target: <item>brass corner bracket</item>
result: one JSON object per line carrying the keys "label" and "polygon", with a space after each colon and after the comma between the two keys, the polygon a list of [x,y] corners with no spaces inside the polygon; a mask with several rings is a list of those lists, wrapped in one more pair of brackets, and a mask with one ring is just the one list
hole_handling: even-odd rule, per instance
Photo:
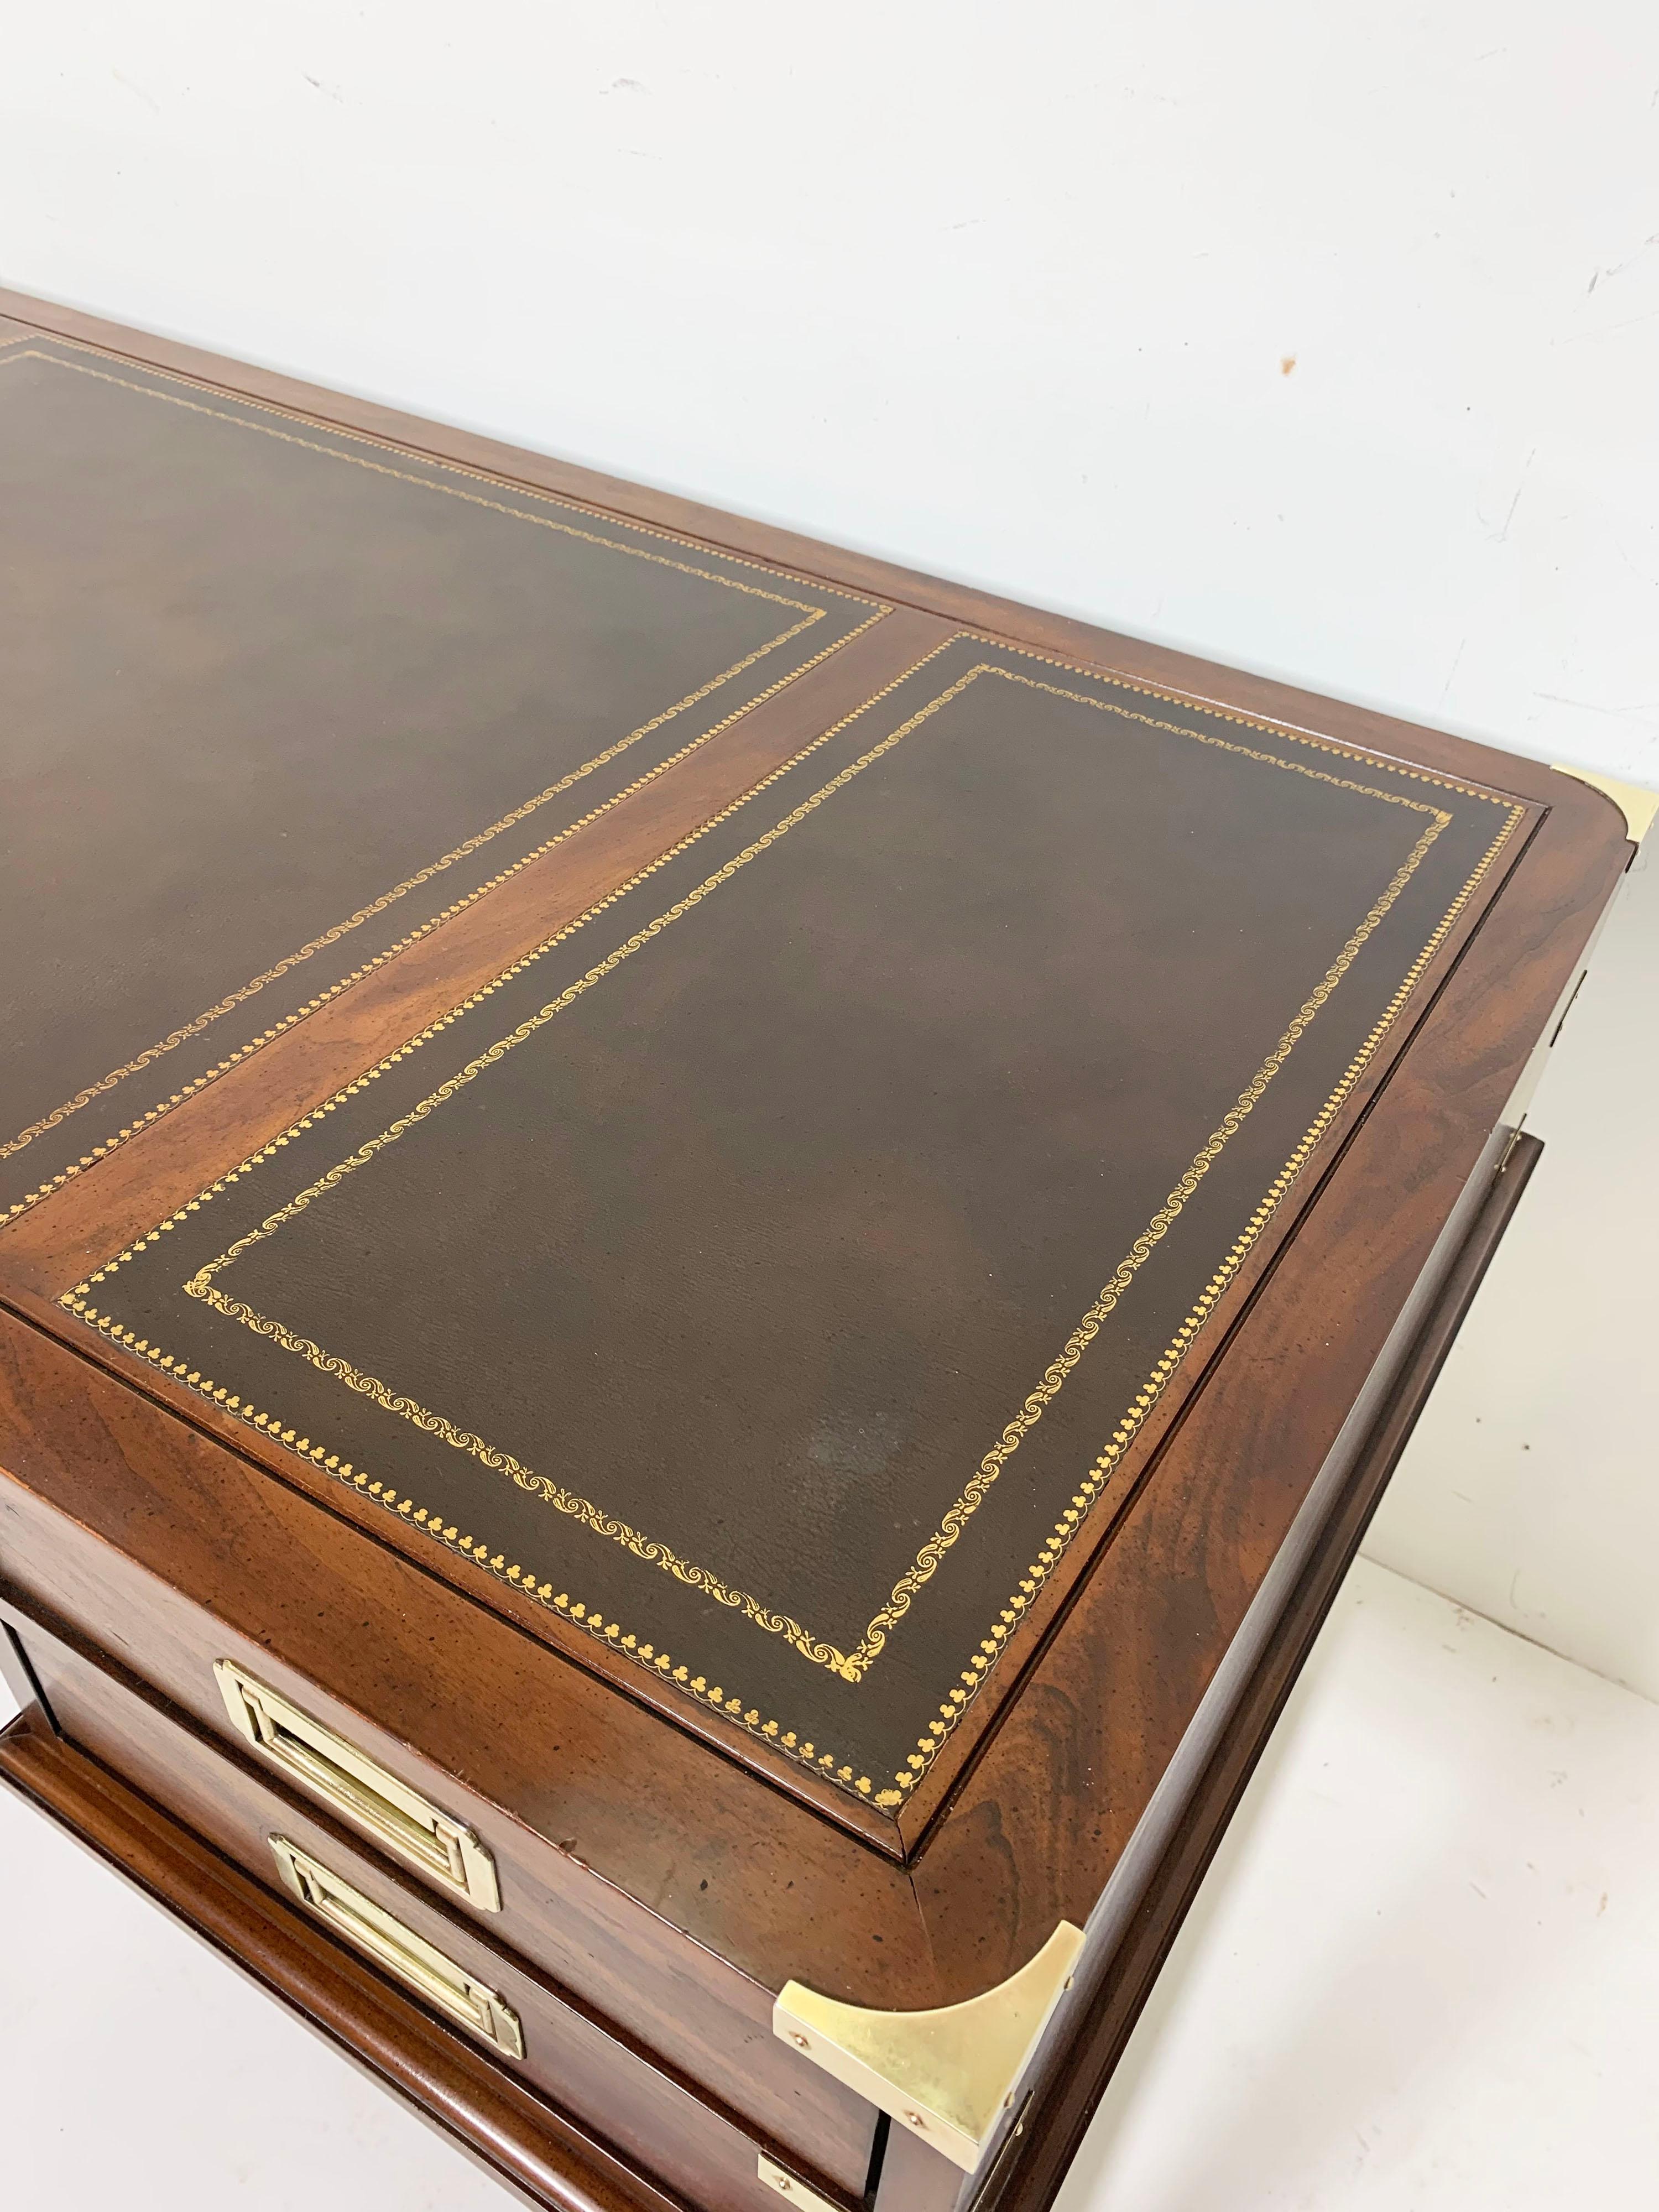
{"label": "brass corner bracket", "polygon": [[774,2005],[774,2033],[968,2172],[974,2172],[1054,2006],[1066,1987],[1085,1940],[1081,1929],[1062,1920],[1033,1960],[1002,1984],[955,2005],[912,2013],[868,2009],[822,1996],[793,1980],[787,1983]]}
{"label": "brass corner bracket", "polygon": [[1558,763],[1551,764],[1554,771],[1571,777],[1609,798],[1623,812],[1631,842],[1639,845],[1659,811],[1659,793],[1614,779],[1575,766]]}

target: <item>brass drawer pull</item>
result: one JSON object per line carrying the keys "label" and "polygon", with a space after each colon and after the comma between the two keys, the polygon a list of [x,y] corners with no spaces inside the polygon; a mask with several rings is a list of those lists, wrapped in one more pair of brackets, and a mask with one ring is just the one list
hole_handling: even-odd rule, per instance
{"label": "brass drawer pull", "polygon": [[270,1838],[283,1883],[301,1903],[422,1999],[509,2057],[521,2060],[525,2054],[520,2020],[499,1995],[480,1983],[435,1947],[282,1836]]}
{"label": "brass drawer pull", "polygon": [[231,1721],[254,1747],[378,1843],[402,1857],[424,1875],[455,1891],[480,1910],[500,1911],[500,1893],[494,1859],[472,1829],[453,1820],[340,1736],[229,1661],[220,1660],[214,1668]]}

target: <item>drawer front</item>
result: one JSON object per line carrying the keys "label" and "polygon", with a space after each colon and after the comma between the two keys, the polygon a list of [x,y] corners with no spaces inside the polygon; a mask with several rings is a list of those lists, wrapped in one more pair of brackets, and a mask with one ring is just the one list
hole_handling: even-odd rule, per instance
{"label": "drawer front", "polygon": [[219,1746],[114,1666],[6,1602],[0,1610],[21,1644],[54,1719],[65,1736],[148,1795],[249,1873],[370,1960],[401,1987],[678,2192],[696,2202],[775,2212],[777,2185],[762,2178],[763,2162],[786,2157],[788,2169],[834,2203],[851,2204],[858,2196],[708,2101],[691,2082],[675,2075],[414,1881],[386,1863],[337,1821]]}
{"label": "drawer front", "polygon": [[[617,2030],[856,2200],[870,2171],[877,2116],[872,2106],[783,2045],[772,2032],[773,1993],[592,1872],[574,1849],[557,1847],[560,1826],[538,1832],[467,1786],[463,1760],[441,1766],[228,1624],[253,1609],[260,1577],[231,1581],[235,1556],[226,1565],[217,1613],[0,1472],[0,1553],[8,1587],[28,1614],[63,1625],[78,1644],[102,1654],[204,1732],[342,1820],[349,1818],[342,1797],[254,1747],[245,1724],[228,1710],[219,1662],[279,1697],[319,1733],[349,1747],[368,1769],[392,1779],[432,1813],[471,1832],[493,1863],[501,1909],[489,1912],[485,1896],[442,1887],[461,1916],[477,1916],[492,1942],[529,1962]],[[354,1592],[355,1613],[344,1613],[345,1593],[318,1578],[315,1607],[329,1598],[342,1627],[376,1635],[411,1668],[421,1662],[421,1647],[398,1644],[408,1625],[372,1590]],[[277,1626],[295,1632],[302,1574],[275,1609]],[[615,1805],[590,1802],[570,1817],[574,1833],[596,1816],[614,1820]],[[356,1817],[349,1825],[385,1849],[387,1838]]]}

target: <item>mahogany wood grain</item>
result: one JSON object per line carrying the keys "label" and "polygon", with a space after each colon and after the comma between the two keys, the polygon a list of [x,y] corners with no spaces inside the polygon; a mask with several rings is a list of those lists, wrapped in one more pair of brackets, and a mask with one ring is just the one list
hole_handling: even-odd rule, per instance
{"label": "mahogany wood grain", "polygon": [[[0,1734],[0,1780],[185,1925],[215,1951],[403,2099],[507,2186],[547,2212],[687,2212],[683,2201],[633,2168],[605,2144],[403,1997],[368,1965],[274,1899],[177,1822],[88,1758],[26,1717]],[[272,2097],[272,2126],[285,2121],[280,2097]]]}
{"label": "mahogany wood grain", "polygon": [[0,1595],[0,1615],[16,1635],[63,1736],[180,1819],[187,1827],[287,1903],[276,1880],[270,1837],[284,1835],[505,1997],[523,2024],[526,2055],[515,2069],[568,2112],[607,2137],[614,2148],[693,2201],[769,2212],[770,2195],[757,2177],[760,2153],[810,2165],[812,2186],[851,2208],[862,2199],[876,2116],[868,2113],[862,2144],[838,2181],[814,2166],[813,2110],[799,2098],[789,2147],[756,2131],[596,2012],[492,1939],[494,1921],[461,1919],[331,1817],[196,1729],[106,1658]]}
{"label": "mahogany wood grain", "polygon": [[1370,1111],[1323,1176],[1318,1197],[1225,1339],[1212,1347],[1207,1371],[1081,1589],[1004,1711],[1005,1717],[914,1861],[919,1899],[950,1980],[981,1987],[1024,1963],[1061,1917],[1082,1924],[1164,1771],[1312,1482],[1365,1391],[1392,1381],[1376,1363],[1498,1127],[1528,1054],[1521,1040],[1540,1035],[1572,975],[1627,848],[1608,842],[1586,854],[1581,830],[1552,813],[1515,873],[1530,875],[1531,897],[1501,902],[1505,927],[1478,932]]}
{"label": "mahogany wood grain", "polygon": [[[1368,1312],[1370,1331],[1345,1342],[1342,1364],[1322,1362],[1330,1390],[1297,1393],[1297,1413],[1326,1421],[1324,1444],[1294,1460],[1264,1439],[1262,1464],[1255,1468],[1227,1454],[1212,1462],[1210,1481],[1224,1466],[1247,1501],[1253,1483],[1277,1484],[1277,1528],[1282,1528],[1347,1407],[1342,1393],[1360,1389],[1406,1288],[1423,1261],[1470,1159],[1494,1122],[1529,1046],[1573,972],[1572,965],[1627,848],[1612,830],[1614,812],[1578,786],[1563,786],[1587,804],[1555,808],[1519,865],[1502,903],[1505,928],[1474,939],[1475,952],[1455,977],[1462,995],[1451,992],[1419,1024],[1409,1059],[1414,1078],[1409,1085],[1388,1085],[1367,1123],[1367,1143],[1354,1158],[1361,1163],[1382,1146],[1343,1216],[1343,1232],[1322,1245],[1297,1238],[1290,1249],[1299,1255],[1293,1277],[1322,1327],[1340,1317],[1328,1257],[1348,1237],[1355,1257],[1346,1273],[1355,1302]],[[1196,1622],[1171,1623],[1158,1559],[1142,1550],[1137,1569],[1127,1564],[1097,1581],[1111,1596],[1093,1605],[1115,1644],[1135,1640],[1158,1679],[1144,1690],[1166,1715],[1158,1729],[1148,1729],[1138,1711],[1125,1716],[1130,1741],[1127,1758],[1114,1754],[1109,1769],[1123,1796],[1109,1826],[1098,1824],[1098,1808],[1085,1802],[1080,1819],[1066,1824],[1079,1852],[1067,1877],[1069,1893],[1092,1898],[1132,1822],[1136,1797],[1149,1790],[1162,1753],[1173,1741],[1229,1638],[1229,1613],[1207,1597]],[[974,1942],[965,1946],[945,1905],[928,1943],[932,1966],[949,1993],[963,1995],[1010,1970],[1036,1949],[1061,1911],[1052,1879],[1026,1882],[1024,1851],[993,1857],[994,1887],[1022,1886],[1029,1903],[1019,1915],[988,1910],[968,1853],[967,1889],[980,1897]],[[1274,1547],[1274,1524],[1258,1502],[1213,1516],[1218,1576],[1231,1577],[1231,1619],[1240,1618],[1249,1589]],[[1389,1149],[1391,1143],[1417,1144],[1415,1117],[1438,1091],[1452,1111],[1444,1130],[1455,1135],[1461,1105],[1463,1152],[1432,1188],[1425,1184],[1402,1205],[1401,1166]],[[1031,1826],[1031,1864],[1051,1865],[1054,1851],[1042,1829],[1065,1796],[1073,1766],[1030,1766],[1025,1734],[1016,1730],[1007,1772],[1024,1812],[1012,1830]],[[824,1984],[878,2002],[877,1991],[896,1986],[913,1993],[928,1977],[915,1977],[913,1943],[896,1948],[885,1930],[879,1958],[872,1948],[857,1962],[847,1958]],[[1366,1272],[1368,1223],[1377,1211],[1407,1239],[1392,1280],[1375,1290]],[[939,1872],[965,1844],[953,1841],[951,1853],[930,1852],[917,1869],[925,1898],[939,1899],[956,1884]],[[1194,1626],[1207,1624],[1194,1672],[1185,1680],[1164,1673],[1164,1645],[1174,1630],[1182,1657],[1194,1648]],[[1259,1531],[1254,1546],[1229,1565],[1220,1555],[1241,1515]],[[796,1941],[770,1966],[767,1978],[776,1986],[800,1966],[809,1946]],[[1270,1337],[1271,1356],[1252,1366],[1253,1388],[1266,1388],[1282,1364],[1284,1346]],[[1355,1167],[1346,1158],[1325,1178],[1327,1193],[1340,1192]],[[1178,1523],[1185,1511],[1178,1483],[1163,1486]],[[1267,1323],[1253,1311],[1236,1340],[1244,1345]],[[116,1507],[128,1478],[112,1472],[108,1499]],[[615,1873],[635,1862],[637,1848],[629,1838]],[[959,1816],[951,1823],[953,1838],[965,1838],[972,1830]],[[176,1578],[163,1548],[156,1559],[159,1575]],[[419,1739],[424,1723],[411,1713],[404,1735]],[[1478,1098],[1469,1090],[1472,1069],[1486,1077]],[[1086,1708],[1101,1723],[1106,1710],[1091,1695]],[[1471,999],[1481,1019],[1472,1028],[1463,1017]],[[175,1511],[166,1517],[173,1541],[183,1517]],[[1119,1655],[1110,1671],[1120,1682],[1127,1676]],[[222,1508],[232,1491],[215,1484]],[[641,1763],[648,1772],[655,1763],[647,1753]],[[1126,1587],[1137,1601],[1125,1610]],[[974,1802],[985,1802],[981,1781]],[[70,1491],[85,1478],[78,1468]]]}
{"label": "mahogany wood grain", "polygon": [[1063,2054],[1036,2087],[1003,2172],[976,2201],[975,2212],[1048,2212],[1233,1814],[1322,1626],[1544,1147],[1536,1139],[1522,1133],[1507,1153],[1333,1510],[1319,1540],[1240,1699],[1228,1733],[1202,1774],[1139,1899],[1126,1936],[1082,1981],[1079,2022]]}

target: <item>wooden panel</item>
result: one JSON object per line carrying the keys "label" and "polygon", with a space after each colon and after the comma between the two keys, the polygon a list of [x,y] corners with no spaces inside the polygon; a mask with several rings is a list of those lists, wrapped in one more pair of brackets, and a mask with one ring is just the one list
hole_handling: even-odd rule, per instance
{"label": "wooden panel", "polygon": [[[225,1753],[139,1689],[9,1603],[0,1602],[0,1613],[17,1634],[58,1728],[68,1741],[99,1759],[280,1897],[270,1837],[285,1836],[505,1998],[523,2023],[523,2076],[636,2165],[692,2200],[769,2212],[769,2196],[757,2178],[757,2155],[779,2145],[742,2127],[647,2051],[618,2036],[613,2025],[547,1982],[359,1844],[342,1827]],[[845,2188],[849,2202],[860,2198],[869,2150]],[[815,2187],[833,2195],[836,2183],[815,2167]],[[798,2164],[809,2148],[797,2142]]]}
{"label": "wooden panel", "polygon": [[[1043,1830],[1075,1790],[1079,1765],[1065,1756],[1054,1765],[1044,1759],[1011,1768],[1015,1802],[1025,1810],[1002,1832],[952,1816],[960,1855],[942,1884],[927,1875],[928,1893],[939,1900],[933,1945],[919,1953],[909,1907],[896,1894],[866,1917],[875,1902],[867,1865],[842,1869],[808,1822],[805,1865],[822,1869],[825,1898],[846,1899],[848,1878],[866,1900],[857,1914],[816,1910],[799,1860],[787,1846],[776,1857],[768,1849],[747,1862],[747,1899],[741,1912],[728,1911],[734,1893],[687,1896],[682,1888],[667,1911],[690,1930],[731,1958],[751,1960],[778,1984],[792,1972],[835,1992],[879,2002],[884,1988],[896,1993],[888,2002],[916,2002],[920,1990],[938,1990],[939,2001],[985,1986],[1030,1955],[1059,1913],[1054,1899],[1053,1847]],[[216,1475],[208,1472],[217,1455],[183,1444],[189,1432],[173,1423],[157,1423],[153,1409],[127,1393],[95,1393],[85,1366],[50,1355],[36,1339],[17,1377],[17,1406],[25,1417],[15,1432],[27,1443],[13,1449],[12,1466],[33,1486],[55,1494],[103,1526],[119,1541],[151,1557],[159,1571],[174,1579],[200,1579],[209,1591],[227,1575],[226,1596],[252,1621],[268,1621],[261,1637],[281,1645],[298,1633],[311,1659],[301,1680],[328,1680],[344,1663],[323,1617],[282,1598],[270,1568],[261,1572],[250,1559],[276,1537],[273,1561],[293,1551],[313,1559],[333,1543],[278,1487],[253,1486],[234,1461]],[[1507,1087],[1526,1057],[1527,1022],[1540,1030],[1571,971],[1618,859],[1628,849],[1607,839],[1601,824],[1612,810],[1596,809],[1589,823],[1562,808],[1522,866],[1540,872],[1538,895],[1516,907],[1516,933],[1510,940],[1497,938],[1467,969],[1466,998],[1451,1000],[1446,1019],[1430,1016],[1413,1048],[1421,1066],[1413,1096],[1385,1092],[1401,1097],[1404,1127],[1440,1092],[1440,1107],[1471,1134],[1457,1140],[1476,1146],[1496,1120]],[[605,1871],[662,1910],[660,1844],[673,1863],[673,1838],[654,1825],[648,1837],[618,1816],[614,1800],[618,1776],[628,1770],[622,1743],[630,1729],[624,1705],[610,1728],[595,1708],[593,1789],[583,1809],[598,1816],[590,1826],[609,1841],[594,1856]],[[1387,1216],[1400,1224],[1419,1267],[1451,1197],[1426,1184],[1407,1221],[1398,1205],[1400,1128],[1389,1131],[1386,1112],[1367,1143],[1376,1145],[1350,1216],[1338,1228],[1337,1242],[1365,1235],[1364,1218],[1376,1211],[1380,1190]],[[1138,1790],[1148,1790],[1157,1771],[1152,1762],[1131,1758],[1109,1770],[1134,1778],[1109,1825],[1090,1816],[1066,1825],[1077,1849],[1066,1879],[1073,1894],[1096,1895],[1134,1817]],[[1211,1630],[1202,1644],[1194,1642],[1190,1621],[1174,1626],[1185,1675],[1171,1679],[1161,1703],[1163,1741],[1171,1744],[1225,1644],[1224,1621],[1211,1609]],[[1152,1653],[1158,1650],[1159,1588],[1154,1561],[1143,1552],[1118,1581],[1100,1616],[1119,1644],[1133,1644],[1149,1621]],[[1316,1449],[1308,1462],[1287,1462],[1277,1436],[1263,1431],[1259,1466],[1225,1453],[1214,1459],[1215,1480],[1238,1485],[1242,1498],[1263,1474],[1285,1484],[1286,1506],[1310,1480],[1323,1448]],[[357,1686],[358,1698],[403,1707],[403,1739],[440,1744],[445,1724],[420,1697],[413,1672],[398,1682]],[[76,1600],[86,1607],[92,1633],[110,1613],[106,1583],[128,1572],[118,1558],[94,1546],[88,1559],[95,1562],[90,1590],[84,1582]],[[71,1549],[42,1523],[29,1538],[44,1595],[51,1595]],[[514,1756],[498,1782],[507,1799],[545,1807],[545,1769],[526,1778],[523,1761]],[[686,1835],[706,1855],[710,1823],[690,1771],[685,1775]],[[1303,1278],[1302,1294],[1319,1315],[1322,1338],[1333,1310],[1316,1265]],[[1254,1571],[1270,1553],[1270,1528],[1249,1564],[1231,1567],[1239,1618]],[[1374,1304],[1382,1335],[1406,1290],[1395,1261],[1394,1277]],[[1346,1388],[1357,1393],[1382,1337],[1352,1348]],[[219,1540],[190,1529],[210,1501],[212,1518],[240,1522],[239,1536]],[[1001,1901],[1007,1877],[1030,1887],[1030,1917],[1009,1916]],[[472,1728],[466,1756],[455,1755],[461,1772],[488,1753],[488,1722]],[[110,1442],[111,1429],[133,1442],[146,1474],[135,1488],[132,1469]],[[1256,1371],[1256,1389],[1283,1368],[1282,1340],[1268,1339],[1268,1354]],[[141,1576],[139,1620],[167,1601],[164,1592]],[[341,1583],[340,1621],[361,1620],[349,1570]],[[972,1918],[951,1909],[950,1893],[957,1880],[977,1901]],[[662,1769],[641,1735],[639,1771],[659,1787]],[[1087,1723],[1098,1701],[1095,1692],[1073,1711],[1049,1705],[1071,1724]],[[1585,864],[1599,834],[1607,857],[1601,878],[1590,878]],[[774,1895],[778,1917],[763,1924],[751,1901],[758,1895]],[[1315,1431],[1340,1400],[1334,1384],[1332,1398],[1308,1409]],[[168,1493],[168,1504],[154,1512],[136,1509],[137,1496]],[[184,1576],[177,1550],[182,1540],[186,1551],[199,1548],[202,1563]],[[1367,1310],[1364,1273],[1346,1286],[1359,1313]],[[1148,1716],[1133,1710],[1127,1715],[1132,1751]],[[1352,1163],[1345,1159],[1332,1174],[1327,1190],[1340,1190]],[[67,1426],[60,1437],[57,1413],[47,1418],[52,1397],[60,1395]],[[1251,1310],[1237,1340],[1247,1346],[1259,1317]],[[1013,1842],[1017,1855],[1012,1863],[1003,1857],[1002,1832]],[[1480,1091],[1468,1089],[1471,1065],[1481,1070]],[[1182,1503],[1177,1491],[1170,1499],[1179,1525]],[[526,1674],[518,1695],[533,1705]],[[20,1331],[12,1340],[21,1356],[27,1334]],[[391,1636],[391,1650],[408,1635],[399,1627]],[[771,1878],[758,1870],[769,1859],[778,1873]],[[421,1607],[447,1607],[432,1594]],[[745,1858],[748,1841],[729,1849]],[[257,1650],[236,1654],[257,1664]],[[52,1381],[36,1370],[41,1363],[52,1370]],[[476,1643],[482,1633],[475,1626],[465,1632]],[[74,1618],[74,1607],[59,1598],[60,1607]],[[745,1822],[739,1820],[732,1834],[744,1835]],[[1468,1018],[1471,1004],[1479,1010],[1479,1021]],[[102,1483],[101,1503],[91,1494]]]}
{"label": "wooden panel", "polygon": [[1224,1738],[1205,1768],[1133,1907],[1121,1942],[1090,1960],[1080,1978],[1079,2017],[1064,2048],[1055,2052],[1026,2110],[1023,2137],[1003,2162],[995,2187],[988,2186],[979,2212],[1048,2212],[1235,1809],[1352,1561],[1544,1147],[1525,1134],[1510,1148],[1431,1310],[1268,1643],[1242,1692]]}

